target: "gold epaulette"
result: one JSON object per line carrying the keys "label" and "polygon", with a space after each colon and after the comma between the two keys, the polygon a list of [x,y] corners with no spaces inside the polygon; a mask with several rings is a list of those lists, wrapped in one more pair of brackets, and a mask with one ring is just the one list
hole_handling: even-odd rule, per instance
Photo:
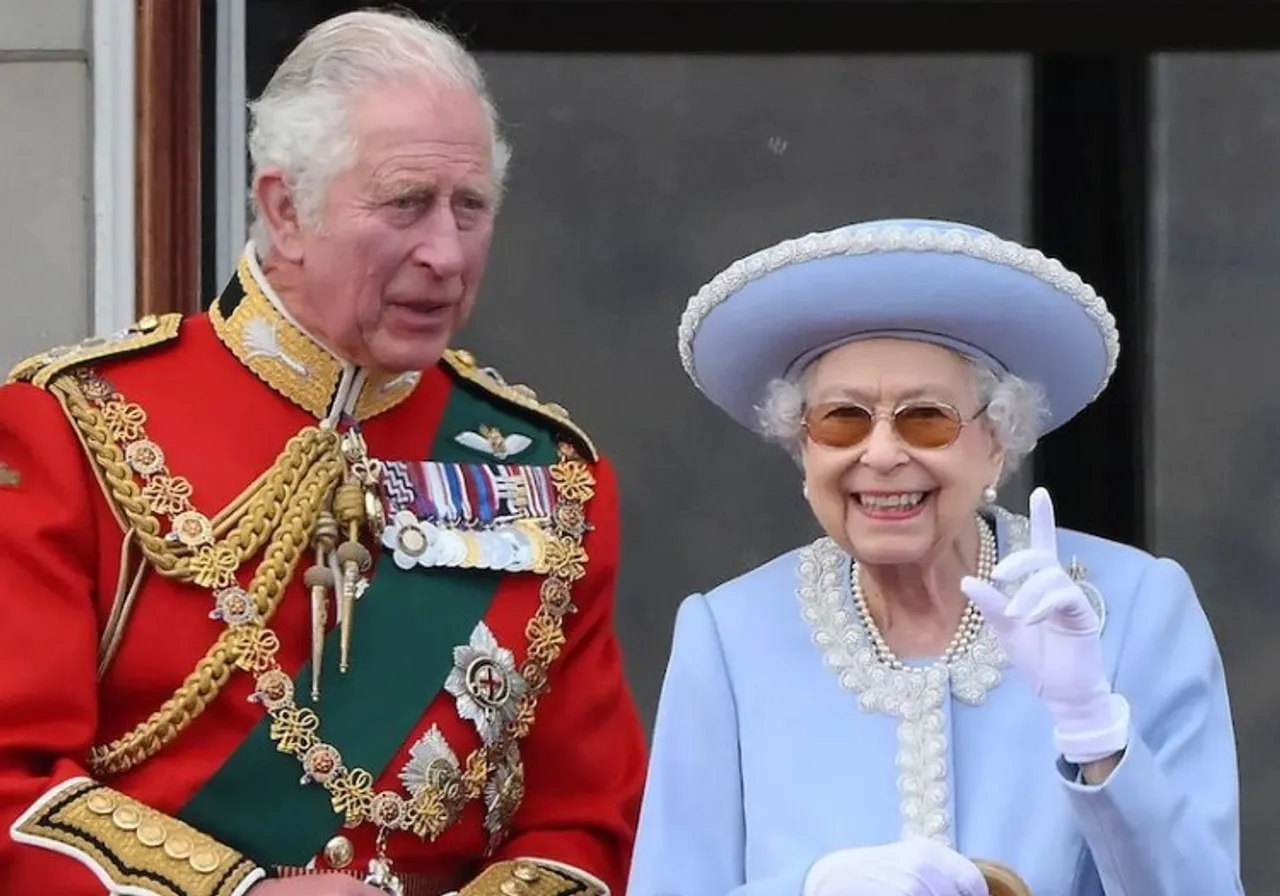
{"label": "gold epaulette", "polygon": [[184,823],[91,780],[82,778],[68,780],[48,791],[14,823],[9,833],[15,843],[46,849],[73,858],[91,870],[109,893],[163,896],[242,896],[265,876],[265,871],[241,854]]}
{"label": "gold epaulette", "polygon": [[458,896],[609,896],[609,888],[600,880],[580,869],[562,863],[530,858],[502,861],[493,864],[460,890]]}
{"label": "gold epaulette", "polygon": [[73,345],[56,347],[29,358],[16,365],[9,374],[8,382],[27,382],[42,388],[62,373],[99,360],[127,355],[168,342],[177,337],[183,317],[178,312],[160,315],[147,315],[128,328],[108,336],[91,337]]}
{"label": "gold epaulette", "polygon": [[567,410],[559,404],[541,401],[530,387],[519,384],[509,384],[491,367],[481,368],[470,351],[456,349],[447,349],[442,360],[455,374],[485,390],[489,394],[509,404],[543,418],[562,430],[572,435],[589,460],[593,462],[599,460],[599,454],[593,442],[586,432],[572,421]]}

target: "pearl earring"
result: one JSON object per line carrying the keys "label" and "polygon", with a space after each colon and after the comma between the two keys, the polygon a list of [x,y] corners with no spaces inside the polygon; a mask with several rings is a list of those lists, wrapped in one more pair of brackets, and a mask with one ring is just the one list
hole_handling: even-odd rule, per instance
{"label": "pearl earring", "polygon": [[997,491],[993,485],[989,485],[984,488],[981,495],[983,503],[988,505],[993,504],[997,501],[998,497]]}
{"label": "pearl earring", "polygon": [[805,499],[808,499],[809,495],[809,491],[807,483],[803,483],[802,486],[802,494]]}

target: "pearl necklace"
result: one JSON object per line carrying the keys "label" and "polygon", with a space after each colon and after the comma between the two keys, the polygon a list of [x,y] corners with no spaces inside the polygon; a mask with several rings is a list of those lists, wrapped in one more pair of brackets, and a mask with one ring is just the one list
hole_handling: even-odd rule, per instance
{"label": "pearl necklace", "polygon": [[[860,576],[857,561],[851,563],[851,589],[855,608],[870,639],[878,662],[897,670],[907,668],[888,646],[872,617],[860,581]],[[968,600],[956,632],[942,655],[940,664],[948,665],[966,653],[981,631],[983,620],[978,607]],[[977,567],[977,578],[989,582],[997,560],[997,547],[995,535],[990,525],[979,516],[977,522],[980,540]]]}

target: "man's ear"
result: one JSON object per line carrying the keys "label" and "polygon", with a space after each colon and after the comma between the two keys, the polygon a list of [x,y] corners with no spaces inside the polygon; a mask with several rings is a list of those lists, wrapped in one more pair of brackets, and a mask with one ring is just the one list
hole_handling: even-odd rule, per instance
{"label": "man's ear", "polygon": [[302,226],[292,192],[282,172],[276,168],[267,168],[257,173],[254,178],[253,193],[261,217],[271,236],[273,250],[288,261],[299,263],[302,259]]}

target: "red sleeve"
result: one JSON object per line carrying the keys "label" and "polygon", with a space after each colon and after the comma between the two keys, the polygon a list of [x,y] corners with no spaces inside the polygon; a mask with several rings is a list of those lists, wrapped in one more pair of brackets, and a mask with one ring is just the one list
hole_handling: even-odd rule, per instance
{"label": "red sleeve", "polygon": [[0,480],[0,885],[4,893],[56,893],[62,896],[100,896],[104,889],[93,873],[72,859],[41,849],[15,843],[9,833],[14,820],[54,783],[86,774],[78,759],[88,755],[97,723],[96,666],[99,623],[94,602],[97,533],[92,503],[99,489],[72,427],[54,396],[23,383],[0,387],[0,464],[7,471]]}
{"label": "red sleeve", "polygon": [[619,507],[616,478],[607,460],[594,466],[597,489],[588,511],[594,527],[584,540],[589,559],[587,576],[575,588],[576,613],[565,619],[566,644],[549,674],[549,690],[540,701],[538,717],[522,746],[526,780],[525,799],[513,820],[511,836],[498,851],[495,859],[536,858],[569,864],[601,879],[614,894],[623,894],[631,856],[646,765],[646,740],[626,678],[621,652],[614,628],[613,608],[619,558]]}

